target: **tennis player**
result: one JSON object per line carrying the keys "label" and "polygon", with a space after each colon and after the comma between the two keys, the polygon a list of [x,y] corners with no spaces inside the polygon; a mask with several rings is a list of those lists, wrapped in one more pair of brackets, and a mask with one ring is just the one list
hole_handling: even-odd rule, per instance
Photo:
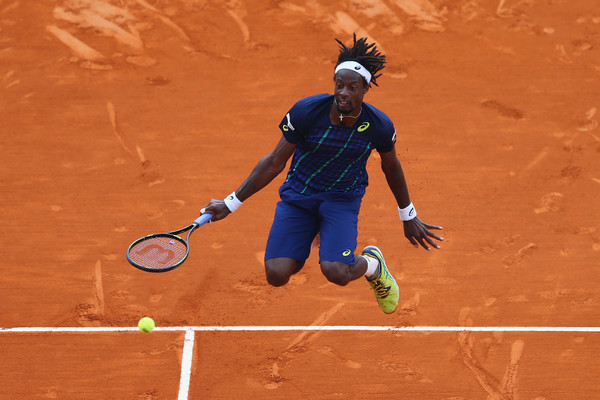
{"label": "tennis player", "polygon": [[279,126],[282,136],[273,151],[260,160],[248,177],[237,190],[223,200],[212,199],[201,212],[212,212],[214,221],[221,220],[239,208],[244,201],[267,185],[284,170],[288,160],[292,158],[286,179],[279,190],[280,200],[277,205],[265,252],[266,281],[273,286],[282,286],[303,267],[309,255],[313,239],[320,233],[319,259],[322,272],[329,281],[342,286],[363,276],[369,282],[381,309],[386,313],[394,313],[399,302],[399,288],[385,261],[382,251],[375,246],[366,246],[360,255],[355,255],[358,234],[357,225],[361,202],[368,183],[366,163],[373,149],[380,153],[382,170],[396,201],[407,239],[416,247],[440,249],[434,240],[444,240],[429,230],[442,228],[426,224],[419,219],[410,198],[402,168],[395,151],[396,132],[393,123],[382,111],[363,101],[364,96],[381,75],[377,73],[384,68],[386,56],[364,38],[357,39],[355,34],[352,47],[348,47],[338,40],[340,51],[334,73],[334,94],[319,94],[299,100],[283,118]]}

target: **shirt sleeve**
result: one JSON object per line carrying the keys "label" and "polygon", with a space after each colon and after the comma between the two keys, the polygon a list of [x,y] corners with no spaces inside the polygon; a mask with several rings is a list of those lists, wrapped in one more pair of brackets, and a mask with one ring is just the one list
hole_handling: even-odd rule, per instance
{"label": "shirt sleeve", "polygon": [[391,120],[385,116],[379,120],[377,132],[373,141],[374,141],[376,150],[380,153],[385,153],[393,150],[396,140],[396,130]]}
{"label": "shirt sleeve", "polygon": [[279,125],[279,127],[287,141],[293,144],[299,144],[305,136],[305,127],[306,117],[308,112],[306,98],[297,102],[288,112],[284,117]]}
{"label": "shirt sleeve", "polygon": [[[286,114],[279,125],[280,130],[281,130],[283,135],[287,141],[293,144],[298,144],[302,138],[302,134],[298,131],[297,131],[296,127],[292,122],[292,118],[293,108]],[[293,114],[295,116],[294,120],[300,120],[297,117],[297,113]]]}

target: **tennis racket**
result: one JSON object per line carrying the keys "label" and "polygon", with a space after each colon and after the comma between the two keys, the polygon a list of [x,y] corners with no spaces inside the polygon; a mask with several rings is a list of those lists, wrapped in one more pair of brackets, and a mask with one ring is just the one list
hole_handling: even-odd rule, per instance
{"label": "tennis racket", "polygon": [[[131,244],[127,250],[127,260],[135,267],[148,272],[163,272],[171,270],[179,266],[187,259],[189,252],[189,239],[194,230],[206,223],[212,218],[212,213],[205,213],[198,218],[191,224],[184,228],[175,231],[153,234],[138,239]],[[177,234],[184,233],[189,231],[185,240]]]}

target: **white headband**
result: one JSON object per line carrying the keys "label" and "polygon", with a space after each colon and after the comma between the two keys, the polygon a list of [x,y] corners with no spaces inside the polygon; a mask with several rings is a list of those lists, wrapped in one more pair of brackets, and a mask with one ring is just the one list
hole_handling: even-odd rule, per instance
{"label": "white headband", "polygon": [[346,61],[339,64],[335,69],[335,74],[337,74],[339,70],[344,69],[351,70],[359,74],[364,77],[368,84],[370,83],[372,75],[366,68],[359,63],[354,61]]}

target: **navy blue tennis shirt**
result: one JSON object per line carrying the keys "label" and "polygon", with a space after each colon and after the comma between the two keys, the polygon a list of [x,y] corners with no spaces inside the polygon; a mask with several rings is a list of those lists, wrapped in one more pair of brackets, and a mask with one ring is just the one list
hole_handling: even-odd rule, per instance
{"label": "navy blue tennis shirt", "polygon": [[335,96],[329,94],[319,94],[299,100],[282,120],[279,126],[286,140],[297,146],[285,181],[296,191],[303,194],[313,194],[325,192],[357,192],[364,195],[368,182],[366,164],[372,150],[384,153],[392,150],[396,139],[396,133],[392,121],[382,111],[363,101],[361,114],[354,125],[350,127],[338,126],[332,124],[328,115]]}

